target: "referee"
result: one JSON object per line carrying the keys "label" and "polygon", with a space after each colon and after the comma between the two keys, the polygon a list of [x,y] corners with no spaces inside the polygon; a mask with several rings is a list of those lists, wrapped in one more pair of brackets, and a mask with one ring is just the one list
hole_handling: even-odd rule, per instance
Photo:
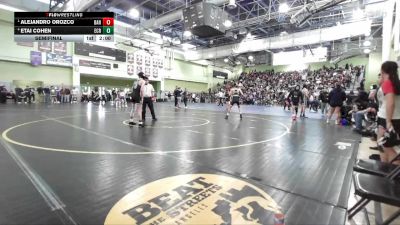
{"label": "referee", "polygon": [[145,121],[146,110],[146,106],[147,104],[149,108],[152,116],[153,121],[156,121],[157,119],[154,112],[153,101],[152,99],[155,94],[155,91],[152,85],[150,84],[149,83],[148,77],[144,76],[144,78],[143,78],[145,82],[143,86],[142,84],[141,91],[141,98],[143,99],[142,112],[142,120]]}

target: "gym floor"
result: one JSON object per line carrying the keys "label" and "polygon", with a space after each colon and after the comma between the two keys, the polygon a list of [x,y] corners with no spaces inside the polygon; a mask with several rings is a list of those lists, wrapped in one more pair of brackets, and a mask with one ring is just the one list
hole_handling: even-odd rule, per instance
{"label": "gym floor", "polygon": [[[252,113],[245,113],[242,121],[235,112],[225,121],[223,108],[205,104],[196,104],[186,109],[176,109],[169,103],[156,103],[155,108],[158,121],[154,122],[148,117],[144,128],[126,126],[130,108],[116,109],[110,106],[102,107],[93,104],[53,105],[34,104],[30,105],[0,105],[0,178],[3,182],[0,186],[0,224],[52,224],[56,223],[77,224],[231,224],[278,224],[283,221],[289,224],[345,224],[351,183],[352,167],[356,157],[360,138],[348,128],[324,123],[324,120],[304,119],[292,122],[288,116],[270,116],[266,107],[252,107]],[[259,197],[267,201],[261,204]]]}

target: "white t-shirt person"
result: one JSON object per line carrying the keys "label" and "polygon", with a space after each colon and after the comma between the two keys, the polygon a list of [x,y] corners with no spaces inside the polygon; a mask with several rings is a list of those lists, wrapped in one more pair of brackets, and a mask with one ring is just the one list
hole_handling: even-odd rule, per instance
{"label": "white t-shirt person", "polygon": [[153,97],[153,93],[155,93],[155,91],[153,87],[149,82],[148,84],[146,84],[142,85],[141,89],[142,95],[142,97]]}

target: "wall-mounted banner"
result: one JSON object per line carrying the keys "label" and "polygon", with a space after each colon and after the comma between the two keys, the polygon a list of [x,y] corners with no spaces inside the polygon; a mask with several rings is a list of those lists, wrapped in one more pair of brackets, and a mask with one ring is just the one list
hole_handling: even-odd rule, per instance
{"label": "wall-mounted banner", "polygon": [[146,55],[145,58],[145,64],[146,66],[150,66],[151,62],[151,59],[149,55]]}
{"label": "wall-mounted banner", "polygon": [[151,76],[151,72],[150,67],[146,66],[145,69],[144,73],[146,75],[144,76],[150,77]]}
{"label": "wall-mounted banner", "polygon": [[134,64],[134,53],[127,53],[127,62],[132,64],[133,62]]}
{"label": "wall-mounted banner", "polygon": [[157,57],[153,57],[152,59],[152,63],[153,67],[158,67],[159,63],[159,58]]}
{"label": "wall-mounted banner", "polygon": [[224,72],[213,70],[213,77],[218,78],[224,79],[228,79],[228,74]]}
{"label": "wall-mounted banner", "polygon": [[176,225],[191,224],[238,224],[242,225],[257,224],[284,224],[284,217],[279,206],[266,192],[252,184],[242,180],[226,176],[222,176],[213,174],[189,174],[164,178],[145,185],[129,193],[116,203],[108,214],[105,221],[105,225],[117,224],[121,225],[126,224],[172,224]]}
{"label": "wall-mounted banner", "polygon": [[68,67],[72,67],[72,56],[60,55],[53,53],[47,53],[46,56],[46,64],[53,65],[63,66]]}
{"label": "wall-mounted banner", "polygon": [[42,53],[40,52],[34,51],[30,51],[30,57],[31,65],[34,66],[38,66],[42,64]]}
{"label": "wall-mounted banner", "polygon": [[158,78],[158,68],[156,67],[153,68],[153,73],[152,73],[154,78]]}
{"label": "wall-mounted banner", "polygon": [[147,76],[156,80],[162,79],[164,75],[164,68],[163,57],[159,55],[153,55],[149,53],[142,50],[134,52],[134,63],[136,67],[135,68],[135,74],[142,72]]}
{"label": "wall-mounted banner", "polygon": [[67,53],[67,46],[66,42],[54,42],[54,50],[53,52],[59,55],[66,55]]}
{"label": "wall-mounted banner", "polygon": [[90,67],[102,69],[111,69],[111,64],[107,63],[98,62],[86,60],[79,60],[79,66]]}
{"label": "wall-mounted banner", "polygon": [[136,73],[143,72],[143,67],[141,66],[137,66],[136,69]]}
{"label": "wall-mounted banner", "polygon": [[134,65],[132,64],[128,64],[127,67],[127,71],[128,75],[132,76],[133,74],[134,76]]}
{"label": "wall-mounted banner", "polygon": [[52,50],[52,44],[54,43],[50,42],[38,42],[38,50],[42,52],[51,52]]}
{"label": "wall-mounted banner", "polygon": [[135,54],[136,64],[136,65],[140,66],[139,65],[141,66],[143,63],[143,56],[140,54]]}

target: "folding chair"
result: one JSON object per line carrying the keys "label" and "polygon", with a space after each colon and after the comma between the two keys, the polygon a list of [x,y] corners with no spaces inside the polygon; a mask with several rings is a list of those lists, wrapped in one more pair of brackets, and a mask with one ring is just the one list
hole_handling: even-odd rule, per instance
{"label": "folding chair", "polygon": [[357,160],[355,166],[354,164],[353,170],[356,172],[368,174],[378,176],[385,177],[397,167],[398,166],[391,163],[386,163],[375,160]]}
{"label": "folding chair", "polygon": [[[378,175],[366,174],[360,173],[358,172],[354,173],[353,178],[355,186],[355,194],[360,196],[361,198],[353,207],[348,210],[348,218],[350,219],[365,207],[370,201],[374,201],[400,207],[400,183],[395,180],[400,174],[400,166],[397,166],[383,177]],[[382,225],[386,225],[389,224],[398,217],[400,216],[400,209],[382,223]]]}

